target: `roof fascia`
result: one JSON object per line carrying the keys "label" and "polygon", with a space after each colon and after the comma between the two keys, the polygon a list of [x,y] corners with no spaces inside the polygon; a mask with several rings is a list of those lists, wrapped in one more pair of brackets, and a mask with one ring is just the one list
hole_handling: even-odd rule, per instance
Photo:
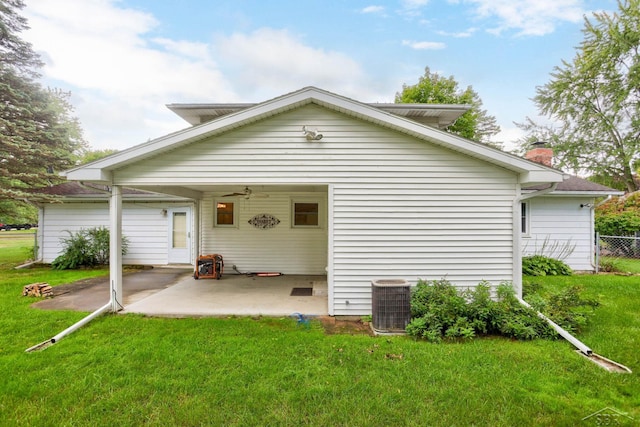
{"label": "roof fascia", "polygon": [[617,196],[624,195],[624,192],[620,191],[605,192],[603,191],[567,191],[557,190],[544,196],[561,197],[596,197]]}
{"label": "roof fascia", "polygon": [[[123,194],[122,199],[125,201],[148,202],[177,202],[184,201],[187,199],[180,197],[167,196],[159,195],[155,196],[145,195],[130,195]],[[108,202],[110,198],[110,194],[86,194],[88,195],[58,196],[59,199],[65,202]]]}

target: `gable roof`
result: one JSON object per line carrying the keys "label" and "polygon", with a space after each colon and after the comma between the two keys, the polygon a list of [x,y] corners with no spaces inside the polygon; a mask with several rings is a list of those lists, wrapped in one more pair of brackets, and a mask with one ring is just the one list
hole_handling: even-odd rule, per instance
{"label": "gable roof", "polygon": [[[364,104],[398,116],[410,119],[422,124],[434,126],[443,129],[455,122],[460,116],[470,109],[472,105],[460,104],[407,104],[385,103],[369,103]],[[256,106],[256,103],[207,103],[181,104],[167,104],[168,108],[189,123],[194,126]]]}
{"label": "gable roof", "polygon": [[[611,195],[622,195],[624,192],[577,177],[576,176],[568,175],[563,182],[559,183],[551,195],[582,195],[592,197],[599,197]],[[543,190],[547,186],[541,185],[524,188],[523,190],[526,191]]]}
{"label": "gable roof", "polygon": [[408,119],[375,107],[313,87],[307,87],[297,91],[230,113],[205,123],[176,132],[124,150],[102,159],[68,170],[61,174],[71,180],[102,182],[108,183],[112,181],[112,170],[138,162],[155,155],[187,145],[194,142],[230,131],[284,112],[311,104],[315,104],[340,113],[379,125],[481,160],[518,173],[522,184],[534,184],[561,182],[564,176],[562,172],[524,159],[514,155]]}

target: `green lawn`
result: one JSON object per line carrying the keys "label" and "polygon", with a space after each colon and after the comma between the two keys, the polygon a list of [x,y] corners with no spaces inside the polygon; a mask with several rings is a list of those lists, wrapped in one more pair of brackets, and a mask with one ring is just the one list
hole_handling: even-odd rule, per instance
{"label": "green lawn", "polygon": [[565,341],[520,342],[497,338],[434,345],[404,337],[371,337],[363,335],[326,335],[318,322],[302,328],[289,318],[162,319],[128,315],[106,315],[43,351],[25,354],[24,349],[51,337],[85,315],[77,312],[45,312],[30,308],[32,300],[21,296],[22,285],[41,280],[56,284],[107,271],[53,272],[46,268],[15,271],[5,266],[23,261],[17,256],[11,258],[4,249],[0,255],[0,352],[0,419],[2,426],[210,425],[426,426],[597,425],[594,417],[583,423],[581,419],[608,406],[640,421],[640,384],[636,372],[640,372],[640,277],[578,276],[567,278],[535,278],[551,288],[581,283],[589,294],[598,295],[602,303],[590,328],[580,337],[598,353],[624,364],[634,371],[632,375],[612,374],[582,358]]}
{"label": "green lawn", "polygon": [[625,273],[640,274],[640,259],[625,258],[617,257],[601,257],[601,265],[606,265],[614,267],[615,271]]}

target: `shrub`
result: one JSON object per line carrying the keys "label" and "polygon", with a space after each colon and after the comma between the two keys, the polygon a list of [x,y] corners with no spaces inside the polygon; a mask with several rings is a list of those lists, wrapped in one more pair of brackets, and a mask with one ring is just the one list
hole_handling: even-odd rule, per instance
{"label": "shrub", "polygon": [[523,257],[522,262],[522,272],[524,275],[535,276],[555,276],[559,275],[568,276],[572,274],[572,270],[567,264],[562,261],[541,255],[533,255],[529,256]]}
{"label": "shrub", "polygon": [[479,283],[475,289],[459,292],[447,281],[443,279],[438,281],[428,282],[420,280],[412,292],[411,303],[411,311],[412,319],[406,329],[409,335],[422,338],[432,342],[440,342],[445,338],[464,338],[469,339],[481,334],[498,334],[519,339],[529,339],[554,336],[554,332],[537,314],[534,310],[524,306],[518,301],[510,284],[501,284],[497,289],[497,300],[491,299],[491,288],[487,282]]}
{"label": "shrub", "polygon": [[[536,310],[541,312],[561,327],[570,332],[581,332],[587,324],[589,319],[593,314],[596,307],[600,305],[599,301],[595,299],[582,296],[583,289],[579,286],[572,286],[562,290],[548,293],[544,296],[541,294],[545,291],[540,285],[536,284],[536,292],[526,292],[524,296],[527,302]],[[530,286],[526,286],[522,289],[527,290]]]}
{"label": "shrub", "polygon": [[635,192],[619,197],[613,198],[598,206],[595,210],[595,230],[603,235],[614,236],[631,236],[640,230],[640,192]]}
{"label": "shrub", "polygon": [[539,338],[557,338],[557,333],[537,314],[538,310],[569,332],[580,332],[587,323],[594,310],[599,304],[597,300],[583,297],[581,287],[574,286],[555,292],[545,294],[545,290],[540,284],[526,281],[523,285],[524,295],[531,308],[525,306],[517,299],[511,283],[503,283],[498,286],[493,299],[490,285],[485,282],[479,283],[474,289],[460,292],[446,279],[429,282],[420,280],[411,295],[411,312],[412,318],[406,329],[407,334],[433,342],[440,342],[444,339],[471,339],[478,335],[496,334],[522,340],[529,340]]}
{"label": "shrub", "polygon": [[620,272],[621,268],[619,266],[619,262],[617,259],[613,258],[600,258],[599,263],[599,271],[602,272]]}
{"label": "shrub", "polygon": [[[108,264],[110,251],[109,242],[109,230],[105,227],[98,227],[89,229],[81,229],[75,233],[68,231],[69,237],[60,239],[63,246],[63,253],[52,262],[52,268],[60,270],[69,269],[74,269],[80,267],[89,267]],[[123,256],[127,253],[128,245],[128,239],[123,235],[121,243]]]}

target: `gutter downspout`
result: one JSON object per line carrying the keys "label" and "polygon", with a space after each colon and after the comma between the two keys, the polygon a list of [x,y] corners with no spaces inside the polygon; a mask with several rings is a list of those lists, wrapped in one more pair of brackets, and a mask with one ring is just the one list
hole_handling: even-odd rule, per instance
{"label": "gutter downspout", "polygon": [[[571,343],[581,354],[594,363],[610,372],[621,373],[633,373],[628,367],[599,355],[595,353],[587,346],[568,332],[543,314],[536,310],[537,316],[544,320],[562,337]],[[517,297],[519,302],[526,307],[532,309],[532,307],[525,301],[521,298]]]}
{"label": "gutter downspout", "polygon": [[112,306],[112,302],[110,300],[107,304],[100,308],[66,329],[56,335],[50,339],[43,342],[35,345],[25,350],[25,352],[31,352],[44,349],[54,344],[58,341],[63,338],[67,335],[75,331],[88,323],[92,320],[104,313],[111,310]]}
{"label": "gutter downspout", "polygon": [[86,185],[84,181],[77,181],[78,184],[83,188],[92,191],[96,191],[105,194],[111,194],[111,191],[107,190],[102,190],[102,189]]}
{"label": "gutter downspout", "polygon": [[[578,349],[582,353],[587,356],[591,356],[593,352],[590,348],[576,338],[567,331],[558,325],[550,319],[541,313],[536,310],[537,316],[546,321],[557,333],[568,341]],[[520,298],[518,298],[519,302],[523,305],[528,308],[532,308],[527,302]]]}
{"label": "gutter downspout", "polygon": [[518,198],[517,199],[518,203],[528,199],[546,194],[552,192],[556,190],[558,185],[559,185],[559,182],[555,182],[548,188],[540,190],[530,193],[522,195]]}
{"label": "gutter downspout", "polygon": [[30,352],[44,349],[54,344],[61,339],[85,325],[97,317],[109,311],[117,312],[121,306],[118,300],[122,293],[122,282],[121,233],[121,190],[120,186],[114,186],[111,193],[110,208],[110,216],[112,221],[112,225],[110,233],[110,276],[111,288],[110,299],[108,303],[48,340],[35,345],[25,350],[26,352]]}

